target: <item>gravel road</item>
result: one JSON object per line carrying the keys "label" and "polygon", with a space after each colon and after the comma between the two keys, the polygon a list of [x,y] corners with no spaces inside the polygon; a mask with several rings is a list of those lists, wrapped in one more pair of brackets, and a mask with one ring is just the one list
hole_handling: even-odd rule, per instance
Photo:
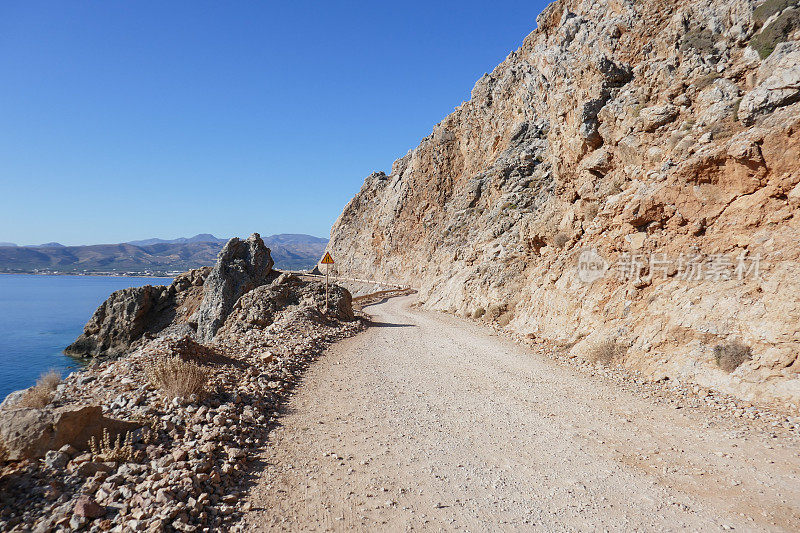
{"label": "gravel road", "polygon": [[402,297],[366,308],[375,323],[366,331],[333,347],[308,370],[262,457],[248,499],[252,509],[244,518],[247,531],[388,531],[607,530],[800,531],[800,453],[794,442],[711,419],[704,412],[670,408],[620,389],[608,381],[562,366],[475,323],[413,308],[413,297]]}

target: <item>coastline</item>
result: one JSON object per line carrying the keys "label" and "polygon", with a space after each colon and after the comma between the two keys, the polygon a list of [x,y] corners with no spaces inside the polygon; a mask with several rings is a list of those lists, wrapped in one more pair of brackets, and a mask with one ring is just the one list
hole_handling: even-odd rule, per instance
{"label": "coastline", "polygon": [[87,277],[114,277],[137,278],[175,279],[173,278],[179,274],[169,275],[161,273],[157,274],[137,273],[124,273],[96,272],[88,272],[84,273],[72,272],[0,272],[0,275],[24,275],[47,276],[64,276]]}

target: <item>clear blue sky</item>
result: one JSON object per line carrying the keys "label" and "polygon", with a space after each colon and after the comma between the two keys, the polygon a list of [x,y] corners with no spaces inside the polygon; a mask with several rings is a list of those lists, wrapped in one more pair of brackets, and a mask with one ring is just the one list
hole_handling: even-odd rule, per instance
{"label": "clear blue sky", "polygon": [[547,3],[539,1],[452,2],[251,2],[41,1],[25,0],[0,4],[0,240],[28,244],[56,241],[66,244],[110,243],[150,237],[172,238],[206,232],[222,237],[247,234],[306,233],[326,237],[334,220],[371,171],[390,169],[391,163],[429,134],[432,127],[468,97],[474,82],[506,57],[535,26],[535,17]]}

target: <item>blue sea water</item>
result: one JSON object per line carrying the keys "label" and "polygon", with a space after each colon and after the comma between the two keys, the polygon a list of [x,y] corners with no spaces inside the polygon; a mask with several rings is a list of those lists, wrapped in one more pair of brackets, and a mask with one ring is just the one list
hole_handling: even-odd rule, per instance
{"label": "blue sea water", "polygon": [[64,355],[62,351],[82,333],[83,327],[95,310],[113,291],[136,286],[170,284],[172,279],[164,278],[109,277],[102,276],[18,275],[0,275],[0,402],[10,392],[33,385],[40,374],[52,368],[61,371],[63,375],[80,367],[80,362]]}

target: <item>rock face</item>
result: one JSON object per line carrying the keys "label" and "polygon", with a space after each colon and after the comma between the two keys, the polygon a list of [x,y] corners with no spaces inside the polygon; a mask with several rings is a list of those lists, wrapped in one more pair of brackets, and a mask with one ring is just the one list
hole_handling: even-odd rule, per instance
{"label": "rock face", "polygon": [[4,410],[0,411],[0,438],[9,452],[9,460],[44,458],[49,451],[56,450],[66,445],[70,445],[79,450],[85,450],[91,437],[100,439],[104,427],[111,434],[118,434],[138,428],[136,424],[125,422],[104,417],[100,406],[83,405],[40,409],[27,408]]}
{"label": "rock face", "polygon": [[[800,325],[798,222],[800,199],[800,60],[796,9],[787,2],[647,0],[559,1],[550,4],[537,19],[537,29],[500,65],[476,83],[470,98],[434,128],[432,134],[392,165],[391,174],[372,173],[332,227],[330,247],[342,275],[413,285],[426,307],[493,320],[515,332],[567,345],[578,356],[595,344],[612,338],[626,348],[620,362],[647,375],[694,381],[749,399],[800,404]],[[753,358],[728,374],[714,360],[715,347],[741,341],[752,349]]]}
{"label": "rock face", "polygon": [[243,241],[237,238],[231,239],[220,252],[217,263],[209,275],[204,286],[202,303],[197,314],[197,337],[200,342],[209,342],[225,321],[233,306],[242,295],[267,282],[274,264],[269,251],[259,234],[255,233]]}
{"label": "rock face", "polygon": [[125,353],[146,334],[154,334],[177,322],[187,322],[191,314],[198,306],[202,293],[202,286],[211,271],[209,266],[187,272],[179,276],[168,286],[148,286],[124,289],[113,293],[95,312],[85,327],[84,332],[76,341],[65,349],[66,354],[78,356],[117,356]]}
{"label": "rock face", "polygon": [[224,322],[236,302],[242,295],[276,276],[272,270],[273,260],[261,237],[257,233],[244,240],[233,238],[223,248],[214,267],[195,269],[180,275],[168,286],[148,286],[126,289],[113,293],[96,311],[84,329],[84,333],[64,351],[70,355],[100,357],[118,356],[129,352],[142,341],[160,334],[174,333],[195,335],[200,342],[209,342]]}

